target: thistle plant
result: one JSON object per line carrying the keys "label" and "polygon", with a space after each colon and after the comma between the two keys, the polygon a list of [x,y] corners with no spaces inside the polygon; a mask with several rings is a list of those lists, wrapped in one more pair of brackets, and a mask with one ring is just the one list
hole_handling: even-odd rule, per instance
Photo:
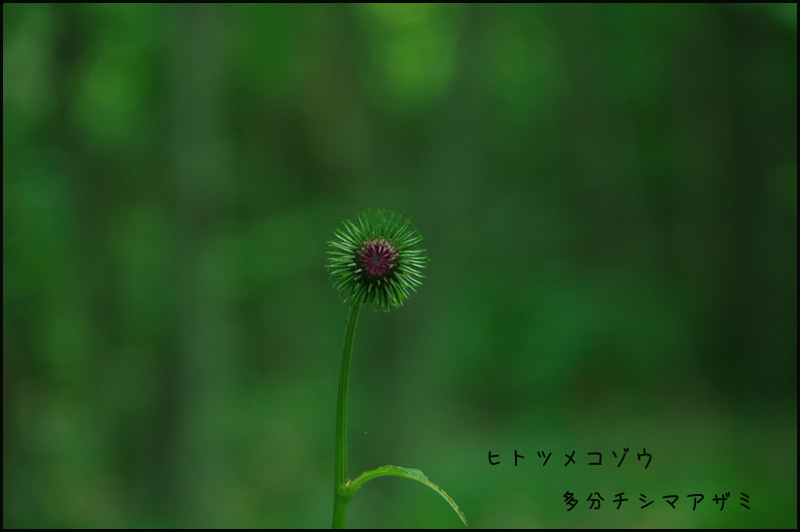
{"label": "thistle plant", "polygon": [[350,305],[344,336],[338,388],[335,433],[335,484],[332,528],[344,528],[347,505],[355,493],[365,482],[381,476],[400,476],[419,482],[433,489],[449,503],[466,526],[467,522],[463,513],[450,496],[425,476],[420,470],[388,465],[363,473],[352,481],[347,474],[347,417],[349,376],[355,330],[362,305],[389,312],[393,308],[399,308],[421,283],[424,266],[428,260],[424,250],[411,249],[423,239],[412,227],[411,223],[392,213],[381,210],[374,215],[370,212],[358,215],[356,225],[347,219],[335,234],[335,240],[331,240],[327,267],[334,282],[334,286]]}

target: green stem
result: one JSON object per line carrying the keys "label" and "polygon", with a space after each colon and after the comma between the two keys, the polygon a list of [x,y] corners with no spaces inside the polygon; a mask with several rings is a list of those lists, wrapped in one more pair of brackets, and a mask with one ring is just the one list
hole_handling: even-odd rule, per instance
{"label": "green stem", "polygon": [[347,320],[341,358],[337,403],[335,431],[335,484],[333,518],[332,528],[344,528],[345,522],[347,505],[354,492],[346,489],[349,482],[347,478],[347,412],[350,366],[351,362],[354,337],[359,314],[362,304],[362,298],[356,298],[352,303]]}

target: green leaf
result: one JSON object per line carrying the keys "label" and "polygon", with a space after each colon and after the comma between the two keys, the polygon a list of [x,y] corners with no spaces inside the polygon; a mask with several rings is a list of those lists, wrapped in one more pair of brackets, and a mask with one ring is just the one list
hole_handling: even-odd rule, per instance
{"label": "green leaf", "polygon": [[445,491],[435,484],[431,482],[425,474],[418,469],[406,468],[390,465],[386,465],[370,471],[365,472],[355,479],[347,483],[346,489],[350,498],[365,482],[381,476],[397,476],[411,479],[421,483],[429,487],[435,491],[447,501],[457,514],[465,526],[468,526],[467,520],[464,514],[455,502]]}

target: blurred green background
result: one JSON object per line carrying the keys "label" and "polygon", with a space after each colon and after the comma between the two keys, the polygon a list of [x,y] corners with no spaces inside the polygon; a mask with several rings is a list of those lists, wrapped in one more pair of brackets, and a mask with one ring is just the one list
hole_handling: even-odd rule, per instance
{"label": "blurred green background", "polygon": [[[324,270],[326,244],[342,220],[369,209],[388,208],[412,220],[431,259],[424,284],[403,308],[390,314],[363,312],[356,337],[350,397],[350,477],[386,463],[421,469],[458,501],[473,527],[797,527],[797,62],[796,5],[3,5],[3,527],[328,527],[332,511],[334,410],[341,343],[347,311]],[[350,527],[461,527],[456,515],[435,493],[405,479],[387,478],[370,483],[352,500],[347,518]],[[607,502],[590,511],[586,499],[597,490]],[[564,492],[575,492],[579,507],[567,514]],[[635,459],[644,448],[654,457],[647,471]],[[587,466],[594,451],[603,452],[603,466]],[[620,491],[630,500],[618,510],[611,500]],[[578,464],[565,468],[563,455],[575,450]],[[711,499],[731,492],[723,512]],[[631,450],[620,468],[610,454]],[[660,497],[681,495],[674,511]],[[689,493],[706,494],[694,512]],[[500,453],[500,466],[489,466],[488,452]],[[739,505],[742,491],[750,496],[750,511]],[[553,453],[546,468],[535,455]],[[656,502],[641,510],[640,494]],[[514,468],[514,450],[527,457]]]}

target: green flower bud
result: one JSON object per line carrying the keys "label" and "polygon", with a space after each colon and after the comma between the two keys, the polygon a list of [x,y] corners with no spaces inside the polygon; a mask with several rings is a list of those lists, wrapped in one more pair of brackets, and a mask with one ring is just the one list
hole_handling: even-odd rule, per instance
{"label": "green flower bud", "polygon": [[330,247],[327,268],[334,280],[334,286],[347,301],[362,300],[365,304],[388,311],[393,307],[399,307],[421,283],[423,269],[428,259],[424,254],[426,250],[412,250],[411,247],[421,242],[422,238],[411,226],[410,221],[404,221],[393,213],[381,210],[374,215],[370,212],[358,214],[357,225],[348,220],[343,223],[343,227],[335,232],[336,239],[328,243]]}

